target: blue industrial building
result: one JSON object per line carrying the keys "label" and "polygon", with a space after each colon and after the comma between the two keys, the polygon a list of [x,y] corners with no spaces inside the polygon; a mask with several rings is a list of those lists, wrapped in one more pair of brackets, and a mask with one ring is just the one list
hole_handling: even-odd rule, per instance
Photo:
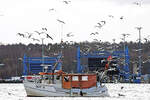
{"label": "blue industrial building", "polygon": [[61,59],[61,55],[59,55],[56,57],[28,57],[25,55],[24,54],[23,62],[24,68],[23,75],[29,75],[38,74],[39,72],[43,72],[43,66],[41,65],[48,65],[49,67],[48,68],[48,72],[52,71],[52,70],[57,62],[56,70],[60,70],[61,68],[61,64],[62,66],[61,62],[60,57]]}
{"label": "blue industrial building", "polygon": [[[118,67],[120,71],[119,74],[119,75],[124,77],[124,82],[129,82],[130,75],[129,70],[130,59],[129,57],[128,48],[126,45],[125,51],[115,51],[111,52],[105,51],[96,51],[88,53],[81,53],[80,51],[80,47],[77,47],[77,71],[78,73],[82,73],[84,69],[84,68],[88,66],[90,68],[88,69],[91,69],[89,65],[85,66],[86,65],[82,65],[81,58],[87,58],[88,60],[88,65],[90,61],[91,62],[92,62],[93,64],[93,68],[95,66],[103,65],[99,63],[98,63],[94,61],[95,62],[93,63],[92,59],[97,60],[95,59],[99,60],[100,63],[100,60],[106,59],[110,56],[113,56],[111,57],[119,59],[121,58],[125,59],[125,61],[123,65]],[[94,65],[94,64],[95,63],[100,64],[98,65]],[[121,69],[123,70],[120,70]]]}

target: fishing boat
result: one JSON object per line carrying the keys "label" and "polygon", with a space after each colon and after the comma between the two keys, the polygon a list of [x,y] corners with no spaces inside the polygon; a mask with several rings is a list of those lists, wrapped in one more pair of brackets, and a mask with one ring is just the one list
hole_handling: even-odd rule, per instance
{"label": "fishing boat", "polygon": [[24,82],[24,86],[28,97],[29,96],[48,97],[50,96],[54,97],[58,97],[62,96],[66,97],[73,96],[88,96],[96,97],[103,96],[101,97],[109,96],[107,87],[104,85],[100,84],[99,80],[98,82],[97,79],[97,74],[93,73],[66,73],[61,70],[57,71],[51,73],[46,71],[48,68],[48,66],[46,65],[44,66],[45,70],[44,72],[40,72],[39,75],[26,76]]}

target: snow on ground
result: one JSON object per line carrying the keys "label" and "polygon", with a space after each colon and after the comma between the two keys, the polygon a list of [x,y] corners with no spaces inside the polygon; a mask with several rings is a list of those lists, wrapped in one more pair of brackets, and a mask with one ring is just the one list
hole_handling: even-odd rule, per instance
{"label": "snow on ground", "polygon": [[128,84],[122,83],[124,84],[106,84],[106,87],[107,85],[109,91],[110,97],[26,97],[26,92],[25,92],[23,84],[0,84],[0,100],[86,100],[84,99],[89,100],[150,100],[150,84]]}

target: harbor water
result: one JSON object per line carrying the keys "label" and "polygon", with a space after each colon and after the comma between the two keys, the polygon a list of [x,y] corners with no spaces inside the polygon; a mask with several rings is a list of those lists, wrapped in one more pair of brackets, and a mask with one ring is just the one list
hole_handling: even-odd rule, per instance
{"label": "harbor water", "polygon": [[23,84],[0,84],[0,100],[150,100],[150,84],[130,84],[124,83],[120,83],[118,84],[104,84],[108,87],[109,95],[111,96],[107,97],[27,97],[26,94]]}

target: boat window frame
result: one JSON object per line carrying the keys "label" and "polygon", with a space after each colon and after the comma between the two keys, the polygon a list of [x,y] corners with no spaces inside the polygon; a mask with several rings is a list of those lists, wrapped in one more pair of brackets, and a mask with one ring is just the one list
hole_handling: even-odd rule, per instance
{"label": "boat window frame", "polygon": [[[75,75],[76,76],[72,76],[72,81],[79,81],[79,76]],[[74,80],[74,77],[76,77],[78,78]]]}
{"label": "boat window frame", "polygon": [[[88,77],[90,76],[86,75],[88,76],[81,76],[81,81],[88,81]],[[86,80],[82,78],[85,77],[86,77]]]}

